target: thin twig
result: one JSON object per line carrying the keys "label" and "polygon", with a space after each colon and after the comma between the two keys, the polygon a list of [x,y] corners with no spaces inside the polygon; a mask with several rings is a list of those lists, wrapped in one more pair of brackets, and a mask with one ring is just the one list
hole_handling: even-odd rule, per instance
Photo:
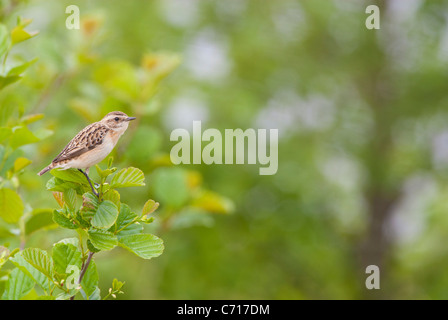
{"label": "thin twig", "polygon": [[[86,261],[83,265],[78,281],[78,284],[82,284],[81,283],[86,271],[87,271],[88,267],[93,256],[94,252],[89,251],[88,257]],[[74,300],[75,296],[73,296],[69,299],[71,300]]]}

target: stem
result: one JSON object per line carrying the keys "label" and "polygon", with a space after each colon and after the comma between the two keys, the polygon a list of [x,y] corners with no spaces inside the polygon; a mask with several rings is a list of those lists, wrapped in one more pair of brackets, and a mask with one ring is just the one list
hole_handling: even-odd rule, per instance
{"label": "stem", "polygon": [[93,186],[89,177],[87,173],[80,169],[78,169],[80,172],[84,174],[87,179],[90,186],[92,190],[92,191],[96,197],[97,196],[99,199],[99,193],[97,192],[96,191]]}
{"label": "stem", "polygon": [[[82,280],[89,265],[93,255],[94,255],[94,252],[89,251],[88,257],[86,261],[83,265],[78,281],[78,284],[81,284]],[[70,300],[74,300],[75,295],[70,298]]]}

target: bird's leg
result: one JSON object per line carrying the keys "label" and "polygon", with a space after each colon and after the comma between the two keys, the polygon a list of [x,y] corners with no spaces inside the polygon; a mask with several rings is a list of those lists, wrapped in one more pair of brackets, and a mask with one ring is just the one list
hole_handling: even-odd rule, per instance
{"label": "bird's leg", "polygon": [[88,174],[81,169],[78,169],[80,172],[84,174],[87,179],[90,186],[92,190],[92,191],[95,195],[96,196],[98,197],[99,195],[94,188],[88,175]]}
{"label": "bird's leg", "polygon": [[[93,185],[97,188],[101,187],[99,186],[101,185],[95,182],[93,182]],[[90,168],[86,168],[85,171],[85,172],[88,176]]]}

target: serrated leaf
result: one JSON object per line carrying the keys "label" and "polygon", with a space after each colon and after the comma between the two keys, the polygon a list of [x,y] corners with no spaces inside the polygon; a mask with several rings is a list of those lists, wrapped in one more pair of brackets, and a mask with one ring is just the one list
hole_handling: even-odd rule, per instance
{"label": "serrated leaf", "polygon": [[73,182],[83,185],[88,185],[88,182],[86,177],[79,170],[75,169],[68,169],[64,170],[60,169],[52,169],[50,172],[52,175],[62,180],[66,181]]}
{"label": "serrated leaf", "polygon": [[78,194],[82,194],[84,189],[83,185],[81,185],[77,183],[63,180],[56,177],[53,177],[47,181],[46,185],[46,189],[50,191],[63,192],[69,189],[74,189],[76,190]]}
{"label": "serrated leaf", "polygon": [[25,260],[29,263],[35,268],[42,273],[52,282],[53,276],[53,262],[52,258],[48,255],[46,251],[38,248],[25,248],[21,253]]}
{"label": "serrated leaf", "polygon": [[103,230],[96,229],[92,229],[88,231],[89,238],[92,244],[96,249],[101,250],[110,250],[114,248],[118,243],[117,238],[113,233]]}
{"label": "serrated leaf", "polygon": [[104,229],[110,228],[115,222],[118,216],[118,209],[116,205],[112,202],[107,199],[99,204],[96,212],[92,218],[91,223],[95,228]]}
{"label": "serrated leaf", "polygon": [[158,256],[162,254],[164,249],[163,241],[159,238],[154,235],[150,234],[135,234],[133,235],[128,235],[119,237],[119,245],[132,252],[138,256],[144,259],[150,259]]}
{"label": "serrated leaf", "polygon": [[77,194],[75,190],[71,188],[70,188],[63,193],[63,199],[68,208],[72,210],[75,210],[76,206]]}
{"label": "serrated leaf", "polygon": [[2,188],[0,191],[0,216],[5,222],[10,223],[14,223],[18,222],[22,215],[24,210],[24,206],[22,201],[19,195],[13,190],[6,188]]}
{"label": "serrated leaf", "polygon": [[57,242],[53,247],[52,253],[52,257],[54,262],[54,269],[58,274],[66,276],[67,267],[71,265],[76,266],[81,270],[82,262],[81,257],[81,253],[74,244],[66,243]]}
{"label": "serrated leaf", "polygon": [[84,218],[81,212],[82,211],[76,211],[75,215],[75,219],[77,223],[81,228],[86,229],[90,228],[91,226],[90,221]]}
{"label": "serrated leaf", "polygon": [[[135,213],[131,212],[131,211],[130,207],[126,204],[122,203],[120,207],[120,211],[118,216],[114,230],[114,232],[117,232],[121,234],[121,235],[125,235],[129,232],[134,233],[133,231],[134,229],[130,226],[134,225],[131,223],[138,217]],[[140,230],[140,232],[142,228],[141,225],[139,225]]]}
{"label": "serrated leaf", "polygon": [[34,280],[31,278],[18,268],[14,268],[9,275],[5,287],[5,291],[3,292],[2,299],[7,300],[19,300],[30,292],[33,288],[35,284]]}
{"label": "serrated leaf", "polygon": [[62,208],[64,204],[63,193],[63,192],[58,191],[54,191],[52,192],[53,196],[61,208]]}
{"label": "serrated leaf", "polygon": [[84,219],[89,219],[93,217],[97,211],[98,207],[100,203],[97,197],[91,192],[86,192],[88,193],[83,194],[83,202],[82,206],[81,211],[80,211]]}
{"label": "serrated leaf", "polygon": [[65,238],[61,240],[54,244],[60,244],[58,243],[65,244],[70,244],[76,247],[78,247],[79,243],[79,242],[78,238],[72,237],[70,238]]}
{"label": "serrated leaf", "polygon": [[145,186],[144,180],[145,178],[143,173],[140,169],[132,167],[128,167],[130,168],[125,168],[118,171],[113,177],[110,184],[110,188],[120,188],[138,186]]}
{"label": "serrated leaf", "polygon": [[60,209],[58,210],[54,210],[53,213],[53,221],[59,225],[64,228],[73,229],[77,229],[78,227],[67,215],[65,210],[64,209]]}
{"label": "serrated leaf", "polygon": [[[46,274],[41,270],[45,270],[45,266],[49,259],[44,258],[43,254],[35,253],[29,253],[31,252],[26,253],[27,259],[24,256],[25,250],[41,250],[34,248],[28,248],[15,254],[10,260],[13,264],[35,281],[40,286],[45,290],[47,290],[49,286],[50,280]],[[39,261],[35,261],[36,265],[40,265],[40,270],[36,268],[31,262],[34,259],[38,260],[42,258],[41,264]]]}

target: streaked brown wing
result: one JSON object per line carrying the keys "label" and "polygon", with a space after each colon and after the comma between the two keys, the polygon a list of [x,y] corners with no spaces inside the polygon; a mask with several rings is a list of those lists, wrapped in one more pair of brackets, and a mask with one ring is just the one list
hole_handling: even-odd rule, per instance
{"label": "streaked brown wing", "polygon": [[76,135],[53,161],[53,164],[64,160],[68,160],[77,157],[86,152],[93,149],[99,145],[101,145],[109,129],[98,122],[96,122],[86,127]]}

